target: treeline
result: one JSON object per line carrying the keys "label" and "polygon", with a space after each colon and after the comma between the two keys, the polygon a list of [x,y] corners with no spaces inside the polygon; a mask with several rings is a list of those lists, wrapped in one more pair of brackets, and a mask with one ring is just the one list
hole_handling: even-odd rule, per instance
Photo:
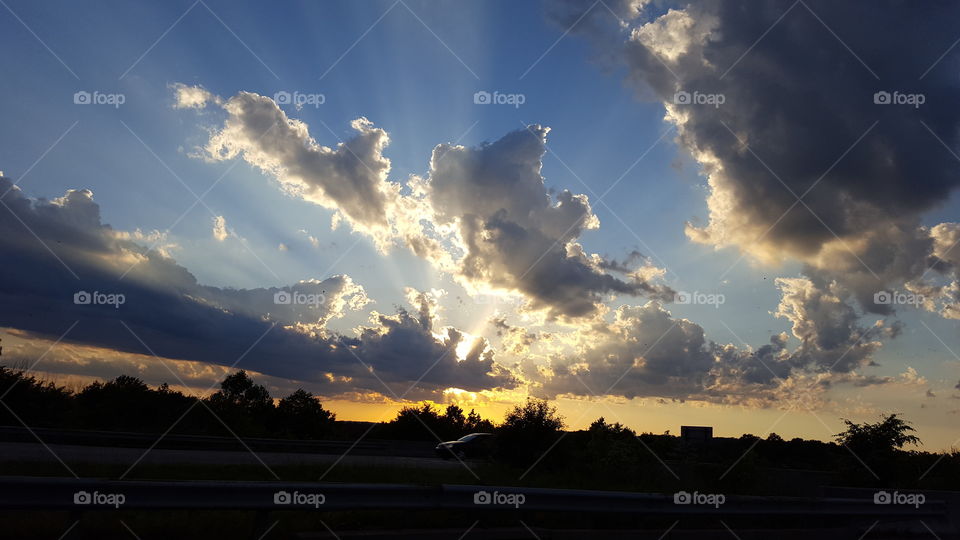
{"label": "treeline", "polygon": [[229,436],[231,432],[245,436],[316,439],[328,437],[334,433],[335,414],[323,408],[317,397],[301,389],[275,402],[265,387],[256,383],[242,370],[228,376],[221,382],[219,390],[205,398],[197,398],[172,389],[166,383],[152,389],[139,378],[123,375],[107,382],[94,382],[77,391],[73,391],[49,381],[43,381],[22,371],[0,366],[0,395],[8,407],[0,408],[0,423],[7,425],[25,424],[31,427],[50,427],[115,431],[164,432]]}
{"label": "treeline", "polygon": [[[258,384],[243,370],[229,375],[220,383],[220,390],[202,399],[172,389],[165,383],[153,389],[139,378],[122,375],[106,382],[97,381],[75,391],[49,381],[42,380],[21,370],[0,366],[0,397],[10,408],[0,408],[0,424],[4,425],[114,431],[163,432],[170,429],[170,433],[231,436],[231,432],[241,436],[304,439],[356,438],[367,429],[336,421],[335,413],[324,408],[318,397],[301,388],[278,400],[274,399],[264,385]],[[367,433],[368,438],[435,441],[455,439],[474,432],[493,432],[496,426],[473,410],[466,412],[458,406],[450,405],[441,410],[426,402],[421,405],[403,407],[392,421],[378,424]]]}
{"label": "treeline", "polygon": [[[846,429],[829,442],[796,438],[788,441],[771,432],[765,439],[746,434],[738,438],[716,438],[705,444],[691,444],[668,434],[639,433],[600,417],[585,430],[565,431],[565,422],[554,407],[544,400],[530,399],[509,411],[498,425],[454,404],[441,409],[429,404],[403,407],[392,420],[372,426],[340,421],[310,393],[301,389],[275,401],[264,386],[256,383],[242,370],[226,377],[217,392],[201,399],[171,389],[165,384],[153,389],[136,377],[120,376],[105,383],[94,382],[75,392],[20,371],[0,366],[0,424],[84,429],[231,436],[354,440],[366,431],[366,439],[422,441],[431,445],[475,432],[491,432],[497,436],[491,463],[540,479],[562,478],[564,486],[616,489],[672,489],[682,476],[685,486],[697,485],[704,489],[783,494],[791,489],[798,494],[825,484],[913,487],[929,489],[960,489],[960,450],[939,454],[904,448],[921,443],[909,423],[892,413],[871,424],[846,421]],[[785,483],[783,470],[795,471],[795,479]]]}

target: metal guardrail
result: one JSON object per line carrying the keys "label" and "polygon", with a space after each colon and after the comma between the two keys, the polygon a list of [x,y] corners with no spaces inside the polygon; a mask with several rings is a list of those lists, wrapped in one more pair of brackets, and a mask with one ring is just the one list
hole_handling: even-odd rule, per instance
{"label": "metal guardrail", "polygon": [[677,504],[671,494],[461,485],[417,486],[412,485],[202,481],[131,481],[30,477],[0,477],[0,510],[63,510],[86,511],[147,510],[212,510],[233,509],[263,511],[305,510],[316,511],[369,510],[460,510],[514,512],[563,512],[675,516],[837,516],[897,519],[933,519],[947,517],[948,505],[941,500],[927,500],[920,506],[874,504],[873,498],[813,498],[730,496],[721,505]]}

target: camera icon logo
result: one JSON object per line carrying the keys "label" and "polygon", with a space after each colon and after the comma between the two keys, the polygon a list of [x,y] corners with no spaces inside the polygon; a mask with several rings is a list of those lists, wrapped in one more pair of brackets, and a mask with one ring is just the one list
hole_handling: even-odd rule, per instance
{"label": "camera icon logo", "polygon": [[691,494],[683,490],[678,492],[674,493],[674,504],[691,504],[692,500]]}
{"label": "camera icon logo", "polygon": [[879,491],[874,494],[874,504],[891,504],[893,500],[889,492],[883,491]]}
{"label": "camera icon logo", "polygon": [[92,97],[90,93],[86,91],[81,91],[76,92],[73,96],[73,100],[74,104],[84,105],[92,103]]}
{"label": "camera icon logo", "polygon": [[488,91],[480,91],[474,93],[473,100],[475,104],[482,105],[490,104],[492,102],[491,95]]}
{"label": "camera icon logo", "polygon": [[692,296],[689,292],[680,291],[675,294],[675,303],[683,305],[690,304],[692,300]]}
{"label": "camera icon logo", "polygon": [[74,294],[73,299],[74,304],[81,305],[87,305],[91,304],[92,300],[92,296],[89,292],[85,291],[79,291]]}
{"label": "camera icon logo", "polygon": [[92,500],[90,493],[83,491],[75,492],[73,498],[74,504],[81,505],[87,505],[91,504]]}
{"label": "camera icon logo", "polygon": [[279,105],[287,105],[292,103],[292,97],[290,93],[286,91],[279,91],[274,94],[274,101]]}
{"label": "camera icon logo", "polygon": [[673,100],[675,104],[685,105],[691,103],[691,93],[684,91],[679,91],[675,93]]}
{"label": "camera icon logo", "polygon": [[891,104],[891,94],[886,91],[879,91],[873,94],[873,99],[874,103],[880,105]]}
{"label": "camera icon logo", "polygon": [[880,291],[874,294],[874,304],[881,305],[888,305],[892,303],[892,296],[890,292],[886,291]]}
{"label": "camera icon logo", "polygon": [[282,505],[286,505],[291,504],[292,500],[289,492],[283,491],[282,490],[274,493],[274,504]]}
{"label": "camera icon logo", "polygon": [[274,303],[281,305],[290,305],[292,301],[292,296],[289,291],[281,291],[274,293]]}
{"label": "camera icon logo", "polygon": [[474,504],[491,504],[492,500],[490,493],[482,490],[474,493]]}

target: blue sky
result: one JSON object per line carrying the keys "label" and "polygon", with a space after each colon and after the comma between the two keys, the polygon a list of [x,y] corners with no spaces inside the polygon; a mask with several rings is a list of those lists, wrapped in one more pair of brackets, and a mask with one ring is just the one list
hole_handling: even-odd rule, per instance
{"label": "blue sky", "polygon": [[[354,135],[349,122],[364,116],[391,136],[383,154],[392,162],[388,180],[405,186],[410,175],[428,177],[431,151],[442,142],[474,147],[535,123],[550,127],[541,171],[547,191],[585,193],[601,225],[578,236],[585,252],[620,261],[635,249],[664,274],[656,282],[669,289],[723,294],[727,302],[719,306],[667,304],[670,315],[694,321],[714,343],[759,348],[780,332],[791,333],[792,320],[774,315],[781,297],[776,278],[801,278],[806,260],[788,253],[776,263],[761,260],[744,247],[694,243],[685,232],[684,223],[708,224],[710,187],[696,158],[676,138],[676,124],[665,120],[665,102],[633,81],[630,67],[589,37],[554,20],[539,2],[296,2],[242,6],[232,2],[11,2],[0,13],[0,34],[4,127],[0,132],[0,168],[32,199],[61,197],[69,189],[91,189],[103,222],[120,231],[164,231],[171,257],[206,286],[248,289],[281,287],[306,279],[348,274],[374,302],[329,323],[329,329],[347,334],[374,310],[388,314],[409,303],[404,289],[443,288],[442,323],[494,340],[475,303],[454,301],[469,296],[455,276],[401,246],[379,254],[370,238],[346,225],[330,230],[334,210],[279,190],[277,179],[242,160],[207,162],[196,154],[224,124],[223,109],[178,109],[174,84],[200,87],[226,100],[242,91],[273,97],[279,91],[324,95],[321,106],[280,107],[290,117],[304,122],[315,142],[331,148]],[[908,306],[892,317],[905,325],[900,336],[885,341],[857,373],[897,379],[911,367],[927,381],[887,392],[871,385],[839,387],[831,391],[847,401],[823,415],[831,418],[896,409],[931,426],[938,444],[948,444],[949,395],[960,376],[958,321]],[[959,206],[955,194],[920,214],[919,221],[929,226],[954,220]],[[77,91],[124,95],[124,104],[79,106],[72,99]],[[522,106],[474,104],[475,92],[523,95]],[[514,312],[510,321],[543,332],[579,332],[584,328],[551,322],[540,325]],[[648,298],[603,293],[606,308],[646,304]],[[222,216],[238,238],[217,242],[211,234],[213,216]],[[678,406],[657,418],[667,426],[697,412]],[[659,6],[628,22],[636,28],[665,14]],[[918,408],[929,388],[942,398],[933,411]],[[767,413],[756,412],[755,432],[765,429]],[[628,41],[628,31],[613,29],[609,39]],[[860,322],[866,327],[885,316],[867,313]],[[800,421],[795,431],[823,438]],[[677,397],[650,391],[645,397]],[[209,188],[201,203],[189,208]]]}

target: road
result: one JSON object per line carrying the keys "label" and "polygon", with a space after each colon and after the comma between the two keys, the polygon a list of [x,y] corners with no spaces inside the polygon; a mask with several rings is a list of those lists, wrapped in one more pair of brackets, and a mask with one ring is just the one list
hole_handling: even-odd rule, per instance
{"label": "road", "polygon": [[142,457],[140,464],[248,465],[258,465],[262,462],[268,465],[306,465],[331,464],[340,459],[341,466],[377,466],[440,469],[453,469],[464,466],[455,460],[447,461],[437,458],[355,455],[347,455],[341,459],[341,455],[294,452],[236,451],[167,449],[157,448],[148,451],[143,448],[132,448],[57,444],[43,445],[39,443],[0,442],[0,463],[27,462],[57,463],[58,457],[69,465],[76,463],[117,464],[131,465]]}

